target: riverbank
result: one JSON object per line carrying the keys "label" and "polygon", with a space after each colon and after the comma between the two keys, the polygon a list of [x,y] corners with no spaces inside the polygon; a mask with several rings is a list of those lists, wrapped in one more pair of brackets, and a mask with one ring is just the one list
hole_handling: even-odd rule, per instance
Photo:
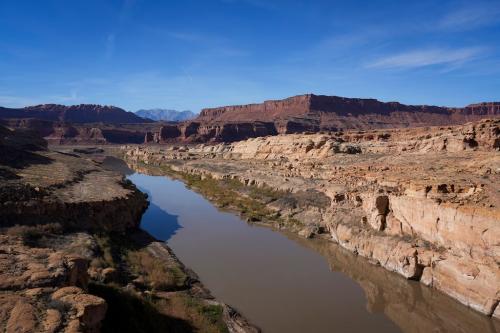
{"label": "riverbank", "polygon": [[7,332],[154,332],[158,331],[251,332],[258,331],[230,307],[214,299],[199,281],[195,274],[181,264],[169,248],[138,228],[143,214],[148,205],[147,196],[142,193],[120,173],[102,166],[102,158],[86,151],[75,152],[71,147],[47,149],[46,142],[29,132],[15,131],[0,127],[0,222],[0,330]]}
{"label": "riverbank", "polygon": [[147,172],[148,168],[141,167],[137,172],[127,177],[149,195],[151,204],[140,226],[160,239],[165,240],[183,262],[196,271],[200,278],[217,299],[235,306],[253,323],[259,326],[265,332],[278,332],[301,333],[307,331],[323,333],[335,331],[346,332],[359,332],[370,330],[389,332],[416,332],[432,330],[447,332],[496,332],[495,321],[468,308],[436,290],[427,287],[415,281],[410,281],[342,248],[335,243],[318,237],[307,239],[284,229],[278,229],[267,223],[246,222],[231,209],[217,207],[196,189],[187,187],[182,180],[163,175],[163,172]]}
{"label": "riverbank", "polygon": [[499,215],[498,206],[499,163],[496,144],[498,140],[498,121],[483,121],[479,123],[447,128],[433,128],[378,132],[346,133],[339,135],[286,135],[248,140],[232,144],[135,148],[125,148],[126,160],[140,170],[142,164],[159,168],[159,172],[167,173],[179,177],[221,206],[227,206],[242,212],[249,221],[271,223],[277,227],[300,233],[303,237],[326,236],[348,250],[369,259],[375,264],[444,293],[475,310],[489,316],[500,317],[498,306],[500,275],[498,264]]}

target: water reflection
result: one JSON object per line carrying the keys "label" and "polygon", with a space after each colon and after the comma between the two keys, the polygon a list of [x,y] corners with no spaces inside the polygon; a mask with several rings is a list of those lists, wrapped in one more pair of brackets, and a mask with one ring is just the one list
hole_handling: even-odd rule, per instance
{"label": "water reflection", "polygon": [[144,215],[142,220],[141,227],[142,229],[146,230],[151,234],[157,239],[163,241],[168,241],[172,236],[176,234],[181,227],[178,221],[178,216],[169,214],[157,205],[153,203],[151,203]]}
{"label": "water reflection", "polygon": [[[436,332],[491,333],[500,332],[499,322],[478,314],[443,294],[378,267],[326,240],[306,240],[294,234],[285,234],[266,228],[249,225],[233,214],[220,211],[200,195],[184,187],[181,182],[162,177],[157,177],[135,174],[131,178],[138,186],[147,190],[153,198],[152,213],[147,212],[143,219],[143,228],[158,238],[166,236],[169,244],[180,259],[197,272],[201,279],[216,297],[236,307],[254,323],[267,332],[358,332],[362,331],[419,333]],[[175,225],[173,234],[170,228],[165,221],[170,221]]]}
{"label": "water reflection", "polygon": [[401,328],[403,332],[411,333],[444,332],[483,332],[494,333],[500,331],[500,324],[498,320],[488,318],[468,308],[447,296],[435,290],[422,285],[417,282],[407,280],[378,266],[373,265],[363,258],[356,256],[332,242],[324,240],[307,240],[292,234],[286,234],[289,238],[308,248],[313,249],[323,255],[327,260],[332,271],[342,272],[358,283],[364,290],[366,297],[366,307],[370,313],[383,313]]}

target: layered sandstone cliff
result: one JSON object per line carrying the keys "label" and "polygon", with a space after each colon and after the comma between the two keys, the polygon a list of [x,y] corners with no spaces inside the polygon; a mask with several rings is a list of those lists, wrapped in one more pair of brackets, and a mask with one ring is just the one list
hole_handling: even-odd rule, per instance
{"label": "layered sandstone cliff", "polygon": [[29,129],[35,131],[51,144],[107,144],[142,143],[147,131],[157,131],[159,126],[155,126],[152,120],[142,118],[132,113],[116,107],[86,104],[68,106],[53,104],[45,104],[16,109],[0,107],[0,118],[5,126],[21,129]]}
{"label": "layered sandstone cliff", "polygon": [[400,128],[460,124],[481,119],[487,117],[500,117],[500,102],[474,104],[461,108],[455,108],[420,105],[406,105],[396,102],[381,102],[375,99],[365,99],[330,96],[322,96],[309,94],[292,97],[282,100],[266,101],[260,104],[239,105],[205,109],[201,111],[198,117],[191,121],[163,126],[157,131],[146,134],[145,143],[156,143],[180,141],[185,142],[230,142],[271,135],[313,132],[322,132],[339,131],[356,129],[363,130],[387,128]]}
{"label": "layered sandstone cliff", "polygon": [[77,124],[56,121],[52,121],[36,119],[6,119],[3,124],[10,127],[23,130],[30,130],[35,132],[46,140],[50,145],[77,145],[81,144],[86,145],[137,143],[143,143],[145,136],[148,131],[157,131],[161,125],[151,124],[107,124],[99,123]]}
{"label": "layered sandstone cliff", "polygon": [[420,105],[406,105],[396,102],[381,102],[375,99],[349,98],[308,94],[296,96],[281,100],[266,101],[260,104],[241,105],[204,109],[197,118],[180,123],[154,123],[117,107],[85,104],[70,106],[47,104],[27,107],[18,109],[0,108],[0,119],[5,119],[9,126],[17,128],[27,128],[35,130],[52,144],[101,144],[188,142],[231,142],[270,135],[357,129],[363,130],[385,128],[394,128],[461,124],[487,117],[492,118],[500,117],[500,102],[494,102],[474,104],[461,108],[455,108]]}
{"label": "layered sandstone cliff", "polygon": [[331,134],[295,134],[256,138],[230,144],[184,146],[173,146],[166,148],[135,148],[127,150],[127,158],[131,163],[140,162],[152,165],[164,165],[183,174],[192,174],[219,179],[235,179],[246,185],[263,187],[278,191],[280,198],[267,201],[267,206],[290,223],[280,225],[308,237],[315,234],[328,234],[331,240],[343,247],[389,270],[442,292],[485,315],[500,317],[500,210],[499,188],[500,180],[500,120],[485,120],[460,126],[454,126],[389,130],[348,131]]}
{"label": "layered sandstone cliff", "polygon": [[321,130],[360,128],[358,129],[368,129],[390,127],[410,127],[464,123],[484,116],[500,115],[500,103],[485,103],[469,105],[463,108],[455,108],[421,105],[406,105],[396,102],[381,102],[375,99],[347,98],[343,97],[308,94],[288,98],[283,100],[266,101],[261,104],[254,104],[206,109],[202,110],[197,120],[202,121],[272,121],[294,117],[317,119]]}

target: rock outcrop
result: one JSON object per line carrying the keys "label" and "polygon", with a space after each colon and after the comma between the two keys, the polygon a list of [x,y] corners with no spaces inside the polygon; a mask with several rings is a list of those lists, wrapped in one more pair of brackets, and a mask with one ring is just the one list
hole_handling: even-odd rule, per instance
{"label": "rock outcrop", "polygon": [[274,124],[270,122],[246,122],[224,123],[213,123],[191,122],[177,124],[166,124],[160,127],[159,131],[154,133],[147,133],[145,143],[159,143],[185,141],[190,142],[208,142],[212,141],[219,142],[229,142],[243,140],[251,138],[277,134]]}
{"label": "rock outcrop", "polygon": [[[86,291],[89,278],[87,271],[90,260],[80,255],[72,254],[66,249],[55,250],[51,248],[26,246],[21,237],[9,234],[0,236],[0,328],[6,332],[98,332],[106,313],[107,305],[104,299],[90,294]],[[90,236],[79,233],[73,241],[83,243],[91,240]]]}
{"label": "rock outcrop", "polygon": [[78,155],[47,150],[47,143],[33,131],[19,130],[14,131],[0,126],[0,330],[6,332],[98,332],[108,306],[103,298],[90,294],[88,290],[89,277],[88,268],[94,254],[95,240],[87,231],[106,232],[121,232],[139,225],[141,216],[147,205],[146,197],[120,175],[101,168],[98,163]]}
{"label": "rock outcrop", "polygon": [[485,118],[491,118],[500,117],[500,102],[474,104],[461,108],[454,108],[420,105],[406,105],[395,102],[384,103],[374,99],[347,98],[332,96],[321,96],[309,94],[292,97],[282,100],[273,100],[258,104],[240,105],[203,109],[197,118],[180,124],[171,124],[163,126],[158,131],[149,133],[146,137],[145,143],[180,142],[196,143],[205,142],[233,142],[258,137],[281,134],[331,132],[338,132],[355,129],[362,130],[400,128],[460,124]]}
{"label": "rock outcrop", "polygon": [[146,197],[119,174],[100,168],[99,164],[91,160],[75,155],[46,150],[43,146],[31,144],[31,146],[26,144],[26,131],[9,132],[0,142],[0,164],[0,202],[2,206],[0,227],[13,226],[21,221],[25,225],[34,225],[46,223],[59,223],[65,227],[83,230],[110,230],[120,231],[138,226],[142,214],[147,206]]}
{"label": "rock outcrop", "polygon": [[69,123],[36,119],[8,119],[3,122],[8,126],[17,129],[30,130],[42,137],[50,144],[55,145],[94,144],[117,144],[134,143],[139,144],[144,142],[144,137],[148,131],[157,131],[161,125],[151,124],[104,124],[100,123],[92,124],[81,124]]}
{"label": "rock outcrop", "polygon": [[130,171],[119,159],[104,156],[105,150],[98,148],[66,148],[63,152],[47,149],[47,143],[33,131],[13,130],[0,126],[0,332],[87,332],[135,330],[131,325],[146,331],[218,331],[258,333],[259,329],[252,325],[234,309],[216,300],[191,271],[182,265],[168,247],[138,228],[143,213],[148,206],[147,197],[115,170]]}
{"label": "rock outcrop", "polygon": [[308,94],[291,97],[283,100],[273,100],[258,104],[240,105],[203,109],[197,117],[180,123],[174,122],[155,123],[151,120],[139,117],[135,114],[116,107],[84,104],[71,106],[49,104],[33,106],[19,109],[0,108],[0,119],[6,119],[11,127],[35,130],[51,144],[108,144],[185,142],[190,143],[215,142],[231,142],[272,135],[317,132],[336,132],[354,129],[363,130],[461,124],[485,118],[500,118],[500,102],[479,103],[460,108],[419,105],[406,105],[396,102],[381,102],[375,99],[349,98]]}
{"label": "rock outcrop", "polygon": [[[196,121],[269,121],[273,122],[277,120],[289,121],[293,119],[303,121],[308,119],[316,122],[320,130],[364,129],[425,126],[457,124],[479,119],[485,116],[500,116],[500,102],[475,104],[460,108],[454,108],[420,105],[406,105],[396,102],[381,102],[375,99],[363,99],[309,94],[292,97],[282,100],[265,101],[264,103],[206,109],[202,110]],[[284,134],[290,132],[280,132]]]}
{"label": "rock outcrop", "polygon": [[[327,233],[332,240],[344,248],[408,279],[416,280],[448,295],[469,307],[489,316],[496,316],[500,299],[500,198],[499,194],[500,174],[500,120],[484,120],[460,126],[338,132],[331,134],[294,134],[255,138],[230,144],[173,146],[166,148],[127,148],[127,160],[131,163],[140,162],[151,165],[164,165],[181,174],[191,174],[218,179],[235,179],[246,185],[269,188],[286,197],[265,203],[279,216],[292,222],[284,226],[308,238],[317,233]],[[471,108],[470,112],[491,112],[481,108]],[[304,196],[314,196],[309,200],[303,200]]]}
{"label": "rock outcrop", "polygon": [[0,118],[6,126],[18,129],[28,129],[37,133],[51,144],[110,144],[143,143],[146,132],[158,130],[159,126],[149,119],[145,119],[117,107],[85,104],[69,106],[50,104],[46,104],[16,109],[4,108],[0,107]]}
{"label": "rock outcrop", "polygon": [[104,123],[113,124],[136,123],[148,123],[153,121],[149,119],[145,119],[138,116],[131,112],[128,112],[120,108],[112,106],[106,106],[90,104],[84,104],[68,106],[55,104],[41,104],[43,105],[30,106],[23,108],[4,108],[0,107],[0,119],[23,119],[30,118],[42,120],[71,123]]}

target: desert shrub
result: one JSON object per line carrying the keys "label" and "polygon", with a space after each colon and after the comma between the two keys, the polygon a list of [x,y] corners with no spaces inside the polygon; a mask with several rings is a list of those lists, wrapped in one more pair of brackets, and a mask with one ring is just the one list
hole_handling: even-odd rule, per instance
{"label": "desert shrub", "polygon": [[56,234],[61,234],[63,230],[62,226],[57,223],[48,223],[50,224],[27,225],[16,225],[7,229],[6,233],[11,236],[17,237],[21,237],[24,243],[31,246],[36,246],[41,239],[48,236]]}
{"label": "desert shrub", "polygon": [[186,320],[167,315],[159,310],[156,304],[152,302],[134,294],[113,286],[94,283],[89,284],[89,292],[105,299],[108,305],[106,316],[102,323],[101,332],[140,333],[171,332],[175,333],[188,332],[196,332],[195,328]]}
{"label": "desert shrub", "polygon": [[132,273],[143,277],[146,284],[157,290],[174,290],[183,287],[185,284],[187,277],[180,268],[173,264],[169,265],[160,259],[154,257],[144,249],[139,251],[132,251],[128,252],[126,259]]}
{"label": "desert shrub", "polygon": [[167,300],[162,300],[157,304],[161,310],[173,316],[187,320],[202,331],[208,333],[225,333],[229,332],[227,327],[223,320],[223,310],[222,306],[214,304],[207,304],[201,300],[195,298],[183,293],[179,293]]}

